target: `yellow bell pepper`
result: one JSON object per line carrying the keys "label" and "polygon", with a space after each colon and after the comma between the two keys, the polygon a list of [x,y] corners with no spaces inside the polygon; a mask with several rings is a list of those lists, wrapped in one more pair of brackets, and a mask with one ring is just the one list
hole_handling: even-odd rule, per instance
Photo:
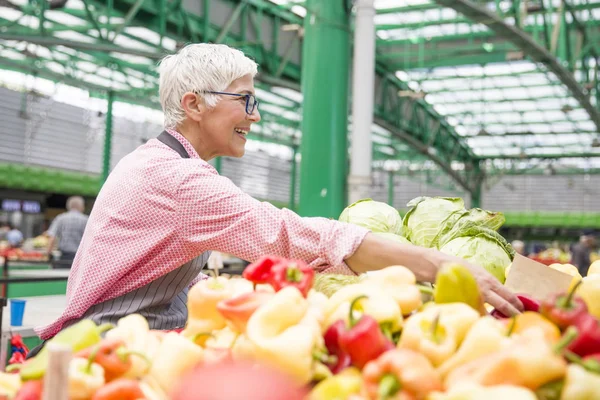
{"label": "yellow bell pepper", "polygon": [[91,398],[97,390],[105,384],[104,369],[99,365],[95,363],[90,363],[87,359],[81,358],[73,358],[69,363],[68,373],[69,375],[68,379],[69,385],[68,391],[70,400],[86,400]]}
{"label": "yellow bell pepper", "polygon": [[294,287],[286,287],[275,294],[271,301],[257,309],[248,321],[246,332],[247,337],[254,346],[253,350],[258,362],[266,363],[285,372],[302,384],[308,383],[312,377],[314,364],[313,353],[315,349],[323,347],[323,342],[320,323],[309,310],[309,303],[298,289]]}
{"label": "yellow bell pepper", "polygon": [[600,274],[600,260],[595,260],[590,266],[587,273],[587,276]]}
{"label": "yellow bell pepper", "polygon": [[219,349],[224,348],[229,348],[233,346],[236,339],[239,335],[239,333],[233,330],[229,326],[217,331],[213,331],[205,342],[204,345],[205,348],[215,348]]}
{"label": "yellow bell pepper", "polygon": [[585,370],[582,366],[575,364],[570,364],[568,367],[560,400],[598,400],[600,397],[600,375]]}
{"label": "yellow bell pepper", "polygon": [[456,263],[447,263],[437,272],[435,287],[433,295],[435,302],[440,304],[449,303],[465,303],[483,315],[485,315],[484,302],[476,280],[472,273],[464,265]]}
{"label": "yellow bell pepper", "polygon": [[[188,295],[188,319],[187,324],[182,334],[189,339],[196,337],[200,333],[207,333],[224,328],[226,325],[226,320],[222,314],[217,310],[217,304],[219,301],[231,298],[233,294],[233,288],[228,278],[222,277],[210,278],[199,282],[190,289]],[[208,337],[205,337],[197,342],[201,346]]]}
{"label": "yellow bell pepper", "polygon": [[365,299],[361,300],[357,307],[355,307],[356,311],[370,316],[376,320],[380,325],[384,325],[392,333],[399,331],[403,323],[403,316],[396,300],[388,293],[382,291],[373,285],[366,285],[361,283],[347,286],[339,290],[329,298],[325,310],[325,327],[329,327],[338,320],[342,320],[349,324],[349,314],[351,302],[355,299],[361,296],[367,296]]}
{"label": "yellow bell pepper", "polygon": [[5,396],[10,399],[14,397],[22,386],[22,382],[19,374],[0,372],[0,397]]}
{"label": "yellow bell pepper", "polygon": [[403,266],[391,266],[380,270],[369,272],[361,282],[366,285],[374,286],[377,290],[387,294],[394,298],[400,308],[402,314],[406,316],[419,308],[422,304],[422,298],[421,293],[416,284],[416,277],[409,269]]}
{"label": "yellow bell pepper", "polygon": [[255,345],[250,340],[245,333],[239,335],[236,339],[231,349],[232,353],[231,353],[234,360],[238,361],[242,360],[247,361],[253,361],[257,359],[257,350]]}
{"label": "yellow bell pepper", "polygon": [[202,347],[198,346],[180,334],[173,332],[169,332],[164,337],[158,349],[151,368],[150,373],[152,377],[164,391],[168,393],[176,385],[179,378],[203,361],[204,355],[204,351]]}
{"label": "yellow bell pepper", "polygon": [[130,351],[134,351],[146,356],[147,360],[141,357],[131,357],[131,368],[122,376],[129,378],[139,378],[147,374],[149,368],[148,361],[152,361],[160,342],[157,336],[150,333],[149,325],[146,319],[139,314],[131,314],[119,320],[116,327],[106,333],[106,338],[121,339],[125,344],[126,348]]}
{"label": "yellow bell pepper", "polygon": [[461,345],[456,353],[437,368],[442,377],[447,376],[450,372],[459,367],[472,361],[493,353],[507,346],[510,342],[506,335],[506,329],[502,323],[491,316],[481,318],[475,322],[466,335]]}
{"label": "yellow bell pepper", "polygon": [[577,293],[587,304],[589,313],[593,315],[597,318],[600,318],[600,275],[588,275],[583,279],[583,283],[581,285],[578,289]]}
{"label": "yellow bell pepper", "polygon": [[363,381],[361,373],[358,369],[352,367],[345,369],[339,373],[320,382],[315,386],[309,394],[308,400],[348,400],[353,395],[357,395],[361,393],[363,386]]}
{"label": "yellow bell pepper", "polygon": [[398,347],[412,349],[424,355],[430,360],[434,367],[437,367],[450,358],[456,351],[470,327],[479,319],[479,313],[465,303],[452,303],[433,307],[409,317],[405,323]]}
{"label": "yellow bell pepper", "polygon": [[570,285],[569,290],[571,290],[582,278],[578,270],[574,265],[570,264],[565,264],[553,263],[549,267],[556,270],[567,274],[572,276],[573,278]]}
{"label": "yellow bell pepper", "polygon": [[445,393],[436,393],[430,394],[427,400],[508,400],[537,400],[535,393],[526,388],[509,385],[502,385],[486,387],[474,384],[465,384],[453,388],[449,391]]}
{"label": "yellow bell pepper", "polygon": [[437,315],[443,316],[445,324],[452,326],[456,333],[457,337],[458,345],[462,343],[465,337],[472,327],[480,318],[479,314],[472,308],[466,304],[462,303],[451,303],[447,304],[433,304],[421,313],[433,317]]}
{"label": "yellow bell pepper", "polygon": [[451,371],[447,376],[444,383],[447,390],[458,384],[473,383],[488,386],[507,384],[525,387],[534,390],[547,383],[561,378],[565,375],[567,367],[566,361],[556,353],[553,347],[545,339],[544,331],[540,328],[531,328],[519,335],[511,337],[510,345],[506,346],[487,356],[478,358]]}

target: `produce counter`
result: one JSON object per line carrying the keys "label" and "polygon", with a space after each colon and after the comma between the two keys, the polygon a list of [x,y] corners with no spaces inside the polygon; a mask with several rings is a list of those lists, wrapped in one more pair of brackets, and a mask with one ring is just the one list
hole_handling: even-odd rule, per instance
{"label": "produce counter", "polygon": [[20,334],[23,338],[26,344],[30,349],[41,342],[34,331],[34,327],[50,323],[60,316],[66,304],[66,295],[53,295],[51,296],[19,297],[27,302],[26,303],[22,326],[14,327],[10,325],[10,302],[4,309],[2,319],[2,333],[0,339],[0,368],[4,369],[7,361],[10,357],[10,339],[12,334]]}
{"label": "produce counter", "polygon": [[[9,270],[9,279],[22,278],[32,278],[32,280],[36,278],[64,278],[63,280],[30,282],[12,282],[8,284],[8,289],[5,297],[10,298],[18,298],[36,296],[63,295],[66,293],[67,279],[69,274],[69,270]],[[1,293],[5,293],[3,287]]]}

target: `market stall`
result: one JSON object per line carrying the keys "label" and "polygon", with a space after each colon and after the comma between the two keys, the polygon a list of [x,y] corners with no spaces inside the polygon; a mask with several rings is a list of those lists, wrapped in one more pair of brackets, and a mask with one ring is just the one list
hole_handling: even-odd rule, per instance
{"label": "market stall", "polygon": [[[424,399],[428,400],[529,399],[585,400],[600,396],[599,360],[600,348],[600,276],[594,267],[586,278],[516,255],[496,230],[504,223],[502,213],[466,208],[460,200],[443,198],[420,198],[411,203],[411,211],[402,219],[396,210],[382,203],[366,200],[350,205],[339,218],[345,222],[366,226],[378,235],[394,240],[453,252],[489,270],[499,280],[518,292],[525,312],[510,318],[486,303],[472,270],[458,262],[441,267],[432,286],[418,281],[413,273],[405,266],[393,266],[358,276],[317,274],[302,261],[266,256],[244,268],[242,276],[219,274],[220,268],[212,268],[210,278],[196,284],[188,293],[188,321],[184,330],[166,332],[149,329],[148,321],[141,314],[131,314],[119,320],[116,326],[98,325],[86,319],[57,334],[37,356],[23,363],[11,364],[0,377],[0,391],[19,400],[27,393],[37,396],[62,392],[57,399],[235,399],[268,399],[268,393],[285,393],[285,399]],[[51,321],[64,305],[64,296],[31,297],[22,328],[3,328],[4,348],[11,333],[31,335],[31,325]],[[207,380],[230,380],[232,372],[241,380],[252,376],[255,384],[219,386],[220,394],[211,394]]]}

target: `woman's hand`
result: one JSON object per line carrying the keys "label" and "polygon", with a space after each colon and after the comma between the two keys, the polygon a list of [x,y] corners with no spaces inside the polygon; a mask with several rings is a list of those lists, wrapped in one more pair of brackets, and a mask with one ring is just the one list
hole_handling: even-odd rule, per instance
{"label": "woman's hand", "polygon": [[424,248],[413,245],[399,243],[368,234],[352,256],[345,260],[347,265],[357,274],[380,269],[393,265],[403,265],[410,269],[420,281],[434,282],[438,271],[445,263],[455,262],[465,265],[473,274],[478,284],[485,301],[507,316],[512,316],[523,310],[523,306],[516,296],[482,267],[473,265],[460,258],[448,255],[433,249]]}

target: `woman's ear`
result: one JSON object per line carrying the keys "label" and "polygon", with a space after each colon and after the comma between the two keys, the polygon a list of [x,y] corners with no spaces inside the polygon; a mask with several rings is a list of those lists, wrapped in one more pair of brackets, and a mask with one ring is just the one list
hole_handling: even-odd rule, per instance
{"label": "woman's ear", "polygon": [[194,121],[199,122],[206,108],[204,101],[197,95],[191,92],[186,92],[182,98],[181,103],[182,108],[186,114],[188,118]]}

